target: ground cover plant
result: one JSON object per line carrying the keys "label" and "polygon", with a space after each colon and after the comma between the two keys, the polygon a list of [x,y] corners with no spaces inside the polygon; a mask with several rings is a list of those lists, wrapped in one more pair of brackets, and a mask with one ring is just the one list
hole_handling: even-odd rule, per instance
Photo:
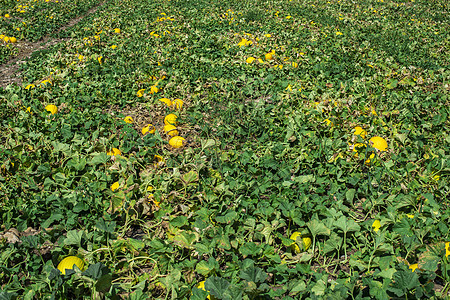
{"label": "ground cover plant", "polygon": [[[23,84],[8,86],[0,91],[0,220],[0,294],[2,299],[130,299],[335,299],[448,298],[450,288],[449,183],[450,160],[449,115],[449,7],[445,0],[428,1],[368,0],[355,2],[342,0],[212,1],[195,0],[117,1],[106,1],[75,25],[59,30],[64,23],[95,6],[100,1],[36,1],[43,13],[27,15],[35,26],[23,30],[23,38],[36,41],[49,34],[62,42],[32,54],[22,68]],[[13,13],[26,2],[4,1],[0,13]],[[41,22],[50,11],[58,16],[58,23]],[[6,31],[13,22],[2,18],[0,28]],[[15,55],[10,51],[2,59]]]}

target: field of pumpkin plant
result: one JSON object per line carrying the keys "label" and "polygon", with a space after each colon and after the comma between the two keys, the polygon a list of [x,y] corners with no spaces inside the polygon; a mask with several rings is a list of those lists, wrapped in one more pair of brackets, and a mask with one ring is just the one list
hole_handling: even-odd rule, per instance
{"label": "field of pumpkin plant", "polygon": [[23,44],[52,38],[58,42],[32,53],[19,70],[22,80],[0,89],[0,299],[442,299],[450,296],[450,30],[449,3],[445,0],[245,0],[77,0],[3,0],[0,5],[0,61],[6,66]]}

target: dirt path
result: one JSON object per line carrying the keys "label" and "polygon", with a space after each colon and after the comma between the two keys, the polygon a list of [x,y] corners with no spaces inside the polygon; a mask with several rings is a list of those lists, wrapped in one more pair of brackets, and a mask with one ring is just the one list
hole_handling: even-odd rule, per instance
{"label": "dirt path", "polygon": [[[40,50],[45,49],[62,41],[70,40],[69,38],[63,39],[52,39],[49,34],[39,41],[35,42],[30,42],[26,41],[20,42],[17,45],[19,52],[17,56],[5,63],[0,66],[0,87],[4,88],[9,85],[15,83],[21,86],[22,82],[21,74],[18,70],[21,64],[22,64],[31,56],[33,52]],[[70,22],[58,29],[55,33],[56,34],[79,23],[83,18],[91,14],[96,12],[100,6],[104,4],[104,1],[89,10],[83,15],[71,20]]]}

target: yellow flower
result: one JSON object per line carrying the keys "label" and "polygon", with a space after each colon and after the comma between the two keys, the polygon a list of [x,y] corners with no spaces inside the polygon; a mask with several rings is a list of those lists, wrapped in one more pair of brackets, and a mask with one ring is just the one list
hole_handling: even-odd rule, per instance
{"label": "yellow flower", "polygon": [[112,184],[111,187],[110,187],[113,192],[117,189],[118,189],[120,185],[118,184],[120,183],[116,182]]}
{"label": "yellow flower", "polygon": [[336,35],[343,35],[343,33],[341,32],[336,32]]}
{"label": "yellow flower", "polygon": [[271,37],[271,34],[265,34],[265,37]]}
{"label": "yellow flower", "polygon": [[414,214],[406,214],[407,217],[413,219],[414,218]]}
{"label": "yellow flower", "polygon": [[133,123],[133,120],[131,116],[126,116],[124,119],[125,122],[129,124]]}
{"label": "yellow flower", "polygon": [[107,155],[112,156],[121,155],[121,151],[120,150],[116,148],[112,148],[112,151],[108,151],[107,154]]}
{"label": "yellow flower", "polygon": [[143,97],[145,89],[140,89],[137,93],[137,97]]}
{"label": "yellow flower", "polygon": [[246,59],[246,63],[250,64],[256,59],[253,57],[249,57]]}
{"label": "yellow flower", "polygon": [[113,45],[109,48],[114,49],[118,48],[117,47],[117,45]]}
{"label": "yellow flower", "polygon": [[374,221],[372,225],[372,227],[375,232],[378,232],[381,226],[380,222],[381,221],[377,219],[377,220]]}
{"label": "yellow flower", "polygon": [[78,58],[81,62],[84,58],[84,56],[83,55],[79,55]]}
{"label": "yellow flower", "polygon": [[53,115],[57,113],[58,109],[55,105],[51,104],[48,105],[44,108],[51,113]]}
{"label": "yellow flower", "polygon": [[156,129],[155,128],[152,124],[150,124],[146,125],[146,126],[142,128],[142,134],[144,135],[148,133],[152,134],[155,133]]}
{"label": "yellow flower", "polygon": [[327,126],[333,127],[334,125],[332,121],[328,119],[326,119],[323,121],[327,123]]}
{"label": "yellow flower", "polygon": [[105,60],[102,61],[103,57],[101,56],[100,55],[97,59],[99,63],[99,64],[103,64],[101,63]]}
{"label": "yellow flower", "polygon": [[375,158],[375,154],[373,153],[371,153],[369,157],[365,162],[366,165],[370,164],[371,159],[374,159]]}
{"label": "yellow flower", "polygon": [[409,266],[409,269],[413,270],[412,271],[412,272],[416,272],[414,271],[418,268],[418,264],[413,264]]}
{"label": "yellow flower", "polygon": [[156,86],[152,86],[150,90],[150,93],[153,94],[158,92],[159,90]]}
{"label": "yellow flower", "polygon": [[26,110],[28,112],[31,114],[32,114],[31,109],[31,107],[27,107]]}
{"label": "yellow flower", "polygon": [[115,28],[114,31],[116,33],[120,33],[121,32],[120,28]]}
{"label": "yellow flower", "polygon": [[293,68],[297,68],[298,67],[298,63],[296,62],[292,62],[292,66]]}
{"label": "yellow flower", "polygon": [[36,86],[33,84],[28,84],[25,88],[26,90],[34,88]]}
{"label": "yellow flower", "polygon": [[260,58],[258,58],[258,62],[260,63],[264,63],[264,61]]}

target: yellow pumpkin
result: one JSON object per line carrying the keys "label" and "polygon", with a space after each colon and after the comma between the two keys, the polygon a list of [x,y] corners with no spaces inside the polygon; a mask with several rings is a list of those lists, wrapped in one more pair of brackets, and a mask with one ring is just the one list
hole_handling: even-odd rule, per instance
{"label": "yellow pumpkin", "polygon": [[55,105],[51,104],[48,105],[44,108],[51,113],[53,115],[57,113],[58,109]]}
{"label": "yellow pumpkin", "polygon": [[179,136],[174,136],[176,137],[172,137],[169,141],[169,144],[174,148],[179,148],[183,147],[185,143],[185,139],[184,138]]}
{"label": "yellow pumpkin", "polygon": [[164,122],[167,125],[177,125],[177,116],[174,114],[169,114],[165,117]]}
{"label": "yellow pumpkin", "polygon": [[386,151],[388,146],[388,145],[385,139],[381,137],[377,136],[370,138],[370,142],[373,147],[380,151]]}
{"label": "yellow pumpkin", "polygon": [[66,272],[66,270],[72,270],[74,267],[75,264],[81,271],[84,267],[84,261],[81,259],[75,256],[69,256],[65,258],[58,264],[57,268],[64,276]]}
{"label": "yellow pumpkin", "polygon": [[178,135],[178,131],[176,127],[173,125],[165,125],[163,129],[165,133],[173,137],[177,136]]}
{"label": "yellow pumpkin", "polygon": [[[308,250],[312,243],[311,238],[307,237],[302,237],[301,233],[296,231],[297,232],[292,233],[290,239],[296,241],[297,237],[303,238],[302,239],[303,248],[305,251]],[[291,245],[291,249],[297,254],[301,252],[301,250],[297,244],[298,243],[295,243]]]}

